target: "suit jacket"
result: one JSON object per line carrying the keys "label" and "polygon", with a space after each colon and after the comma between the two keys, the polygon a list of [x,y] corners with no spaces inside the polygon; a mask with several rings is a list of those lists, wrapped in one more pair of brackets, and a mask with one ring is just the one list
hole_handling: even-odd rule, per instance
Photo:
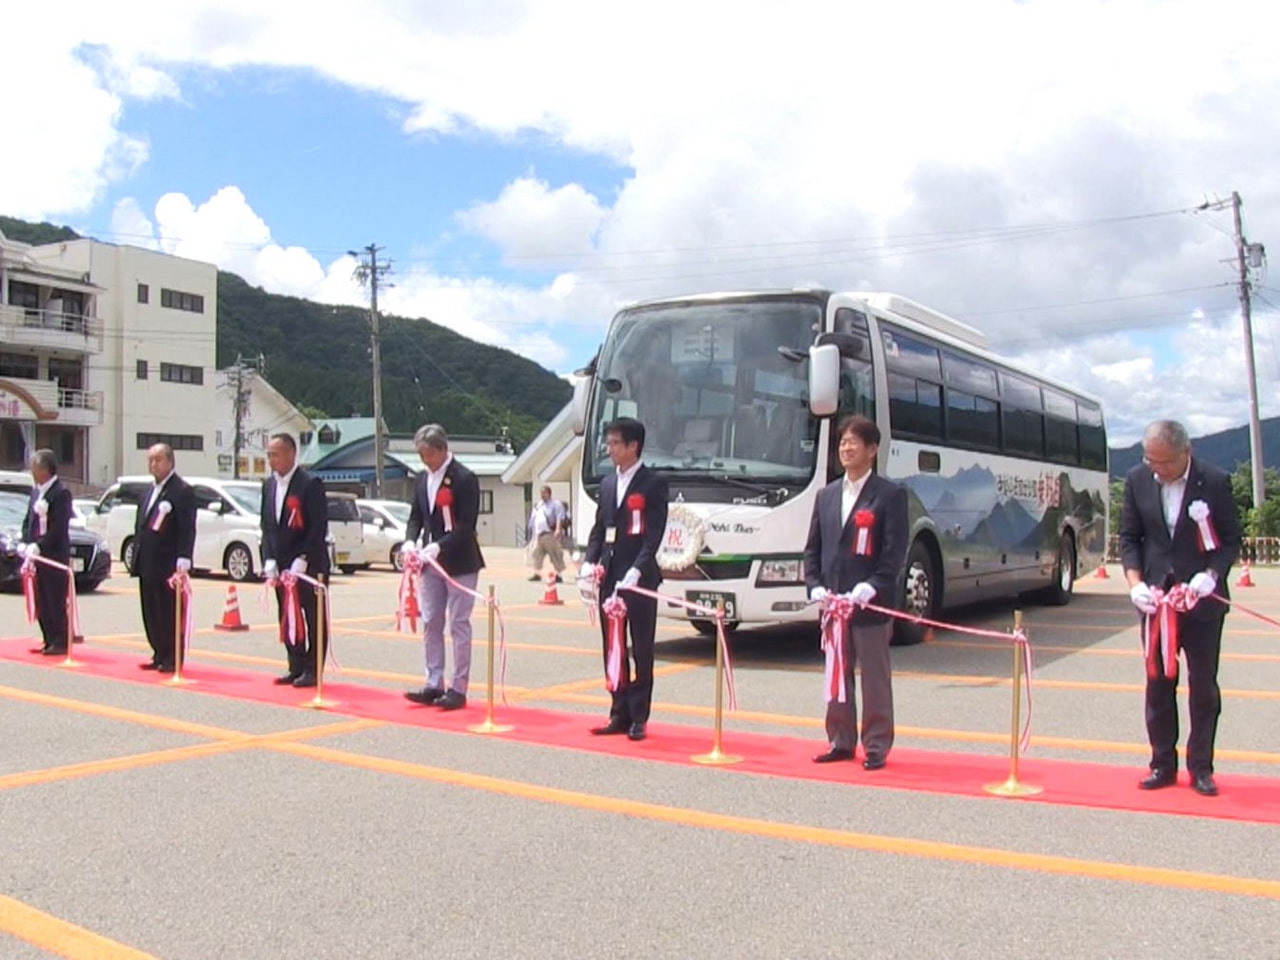
{"label": "suit jacket", "polygon": [[[809,591],[821,586],[834,593],[847,593],[859,582],[867,582],[876,589],[875,604],[887,607],[896,607],[907,550],[908,514],[906,491],[900,486],[873,473],[868,477],[846,522],[841,522],[843,476],[827,485],[817,494],[804,555],[805,580]],[[870,555],[856,554],[856,513],[863,510],[872,512]],[[885,615],[863,610],[855,614],[856,623],[885,622]]]}
{"label": "suit jacket", "polygon": [[[263,482],[261,516],[263,561],[274,560],[281,571],[286,570],[297,557],[306,557],[308,575],[314,578],[329,572],[329,559],[326,541],[328,530],[328,510],[323,481],[298,466],[292,477],[286,495],[283,516],[278,516],[275,511],[277,478],[274,474]],[[291,522],[294,509],[298,519]]]}
{"label": "suit jacket", "polygon": [[[425,534],[426,542],[439,544],[440,551],[437,559],[443,569],[452,576],[476,573],[485,566],[476,533],[480,496],[478,477],[454,457],[448,462],[433,508],[429,501],[428,475],[425,471],[417,478],[406,535],[408,540],[418,543]],[[446,532],[442,496],[446,490],[453,527]]]}
{"label": "suit jacket", "polygon": [[[196,532],[196,509],[194,491],[176,472],[169,477],[156,501],[147,509],[146,501],[139,505],[135,527],[136,554],[132,575],[136,577],[167,578],[174,573],[178,557],[192,559]],[[170,503],[169,511],[160,522],[158,531],[152,528],[161,512],[161,503]]]}
{"label": "suit jacket", "polygon": [[70,491],[56,477],[41,499],[48,504],[44,536],[39,534],[40,527],[39,516],[33,508],[37,501],[33,496],[23,526],[23,542],[37,544],[42,557],[65,564],[70,562],[70,544],[69,525],[72,514],[72,497]]}
{"label": "suit jacket", "polygon": [[[640,585],[652,590],[657,588],[662,578],[656,559],[665,532],[668,510],[668,483],[665,477],[641,464],[626,489],[622,507],[616,504],[617,478],[616,470],[602,478],[599,494],[599,505],[584,557],[585,562],[601,564],[605,570],[605,592],[612,589],[608,585],[621,579],[632,566],[641,573]],[[635,524],[637,511],[642,521]],[[609,530],[614,530],[610,543]]]}
{"label": "suit jacket", "polygon": [[[1192,456],[1183,499],[1172,535],[1166,523],[1159,484],[1148,467],[1142,463],[1131,469],[1126,478],[1119,536],[1122,565],[1127,570],[1140,570],[1144,583],[1162,589],[1189,581],[1196,573],[1211,570],[1217,577],[1216,593],[1229,599],[1228,572],[1240,555],[1242,532],[1228,474],[1213,465],[1202,463]],[[1205,501],[1219,546],[1208,553],[1201,549],[1195,521],[1189,515],[1190,506],[1197,501]],[[1199,602],[1187,616],[1196,619],[1209,619],[1225,614],[1226,607],[1213,601]]]}

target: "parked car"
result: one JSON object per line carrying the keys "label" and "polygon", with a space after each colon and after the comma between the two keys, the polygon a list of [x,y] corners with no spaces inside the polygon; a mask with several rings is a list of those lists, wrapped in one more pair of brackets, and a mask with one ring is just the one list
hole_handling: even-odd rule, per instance
{"label": "parked car", "polygon": [[73,515],[70,522],[72,527],[84,529],[87,528],[87,519],[90,514],[96,512],[97,501],[92,499],[85,499],[77,498],[72,501]]}
{"label": "parked car", "polygon": [[411,509],[410,504],[398,501],[359,499],[357,503],[362,521],[367,563],[390,563],[398,573],[403,569],[403,560],[399,553],[406,536],[406,529]]}
{"label": "parked car", "polygon": [[[185,477],[193,488],[197,509],[196,539],[192,566],[198,571],[225,570],[231,579],[241,583],[254,577],[261,546],[260,514],[261,486],[258,482],[198,477]],[[132,570],[134,551],[133,540],[138,507],[149,495],[154,480],[149,477],[122,477],[106,491],[88,520],[89,527],[101,533],[110,545],[116,546],[127,569]]]}
{"label": "parked car", "polygon": [[356,496],[350,493],[326,491],[329,534],[333,541],[332,563],[344,573],[351,574],[358,568],[370,566],[366,556],[363,526]]}
{"label": "parked car", "polygon": [[[26,493],[11,489],[0,490],[0,585],[10,589],[18,587],[20,581],[19,572],[22,561],[20,550],[23,545],[21,535],[22,525],[28,508],[31,486],[29,482]],[[72,526],[69,531],[71,543],[71,564],[75,573],[76,585],[78,592],[92,592],[110,575],[111,555],[106,541],[94,532]]]}

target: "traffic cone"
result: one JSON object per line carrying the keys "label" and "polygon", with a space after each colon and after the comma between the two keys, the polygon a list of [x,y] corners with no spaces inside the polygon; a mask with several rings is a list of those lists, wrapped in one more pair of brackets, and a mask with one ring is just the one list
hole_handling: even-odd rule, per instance
{"label": "traffic cone", "polygon": [[224,604],[224,610],[221,622],[214,625],[214,629],[225,631],[244,631],[249,629],[248,625],[242,622],[240,615],[237,592],[234,584],[229,584],[228,591]]}
{"label": "traffic cone", "polygon": [[1095,578],[1100,579],[1109,579],[1109,575],[1105,563],[1099,566],[1095,572]]}
{"label": "traffic cone", "polygon": [[1251,577],[1251,570],[1249,562],[1245,561],[1242,566],[1241,574],[1236,584],[1239,587],[1254,587],[1255,585]]}
{"label": "traffic cone", "polygon": [[544,605],[563,605],[563,601],[559,598],[556,583],[556,575],[554,571],[549,571],[545,578],[545,589],[543,597],[540,599],[539,604]]}

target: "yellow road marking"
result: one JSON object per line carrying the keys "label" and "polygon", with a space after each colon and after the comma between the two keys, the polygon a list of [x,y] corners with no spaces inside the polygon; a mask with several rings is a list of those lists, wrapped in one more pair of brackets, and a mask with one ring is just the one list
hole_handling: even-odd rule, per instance
{"label": "yellow road marking", "polygon": [[71,960],[158,960],[152,955],[122,944],[0,894],[0,930],[51,954]]}

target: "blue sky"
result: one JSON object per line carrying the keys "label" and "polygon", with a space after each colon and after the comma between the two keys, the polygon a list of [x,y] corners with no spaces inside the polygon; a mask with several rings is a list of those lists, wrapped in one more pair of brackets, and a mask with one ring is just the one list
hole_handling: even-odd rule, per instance
{"label": "blue sky", "polygon": [[[0,213],[67,223],[96,235],[210,261],[270,290],[330,302],[363,302],[344,251],[376,241],[397,268],[381,305],[514,350],[564,374],[588,358],[618,306],[649,297],[722,289],[822,286],[899,292],[983,328],[997,349],[1103,398],[1116,442],[1129,442],[1153,416],[1180,417],[1198,434],[1243,423],[1246,406],[1229,211],[1195,211],[1200,202],[1242,193],[1248,238],[1266,243],[1280,219],[1280,186],[1271,161],[1280,149],[1280,65],[1262,31],[1205,31],[1202,25],[1255,19],[1244,0],[919,3],[909,7],[829,0],[651,3],[636,9],[578,0],[487,0],[467,5],[370,0],[363,4],[191,0],[179,6],[148,0],[117,6],[73,0],[11,11],[5,27],[21,38],[0,61],[0,84],[30,93],[6,103],[6,127],[37,148],[8,151],[0,184]],[[1255,339],[1264,415],[1280,414],[1275,290],[1260,270]]]}

